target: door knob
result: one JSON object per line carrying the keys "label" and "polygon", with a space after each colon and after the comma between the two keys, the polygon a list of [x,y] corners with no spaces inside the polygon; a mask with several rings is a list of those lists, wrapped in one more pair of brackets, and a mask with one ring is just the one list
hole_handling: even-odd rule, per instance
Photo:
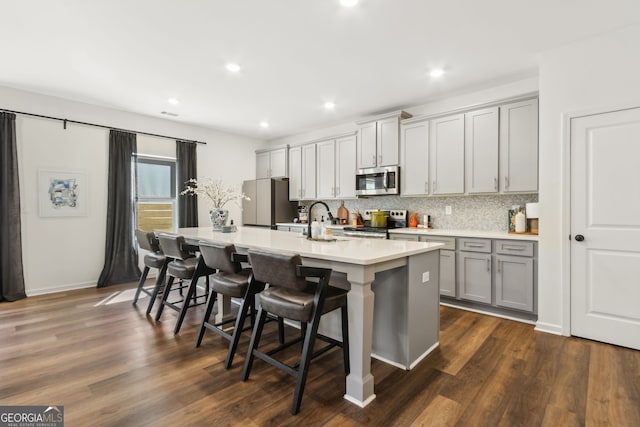
{"label": "door knob", "polygon": [[580,234],[579,234],[575,236],[575,240],[579,242],[585,241],[584,240],[584,236]]}

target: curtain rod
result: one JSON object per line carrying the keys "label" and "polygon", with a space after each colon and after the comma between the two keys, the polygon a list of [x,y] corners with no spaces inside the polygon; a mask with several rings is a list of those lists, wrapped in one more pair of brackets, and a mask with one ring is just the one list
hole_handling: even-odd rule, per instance
{"label": "curtain rod", "polygon": [[23,115],[53,120],[62,121],[63,123],[63,128],[66,129],[67,123],[70,123],[103,128],[122,131],[132,133],[143,135],[176,140],[182,142],[189,142],[206,145],[208,143],[195,140],[174,137],[163,135],[125,129],[108,126],[92,123],[72,120],[49,116],[17,111],[0,108],[0,111]]}

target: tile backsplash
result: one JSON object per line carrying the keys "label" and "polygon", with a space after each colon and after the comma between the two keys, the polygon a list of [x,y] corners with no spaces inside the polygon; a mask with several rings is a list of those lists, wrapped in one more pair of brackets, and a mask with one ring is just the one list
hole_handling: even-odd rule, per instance
{"label": "tile backsplash", "polygon": [[[418,212],[419,223],[422,223],[422,214],[429,214],[431,218],[433,229],[477,230],[486,231],[507,231],[507,223],[508,211],[512,206],[517,205],[524,207],[526,203],[538,202],[538,194],[518,194],[516,195],[485,195],[441,197],[415,197],[383,196],[345,200],[345,206],[351,214],[356,207],[361,211],[368,209],[407,209],[409,213]],[[319,218],[326,214],[324,207],[316,205],[309,218]],[[340,204],[340,200],[325,200],[331,211],[335,215]],[[445,215],[446,206],[451,206],[451,215]]]}

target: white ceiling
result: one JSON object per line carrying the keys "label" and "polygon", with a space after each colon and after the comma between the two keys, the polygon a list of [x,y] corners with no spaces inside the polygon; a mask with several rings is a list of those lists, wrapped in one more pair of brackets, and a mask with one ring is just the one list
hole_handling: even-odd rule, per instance
{"label": "white ceiling", "polygon": [[[263,139],[271,139],[390,110],[422,104],[452,93],[537,75],[539,52],[583,38],[640,22],[640,0],[361,0],[357,7],[345,10],[336,0],[63,0],[3,1],[1,15],[0,85],[16,88],[159,117],[162,110],[179,114],[176,120]],[[448,73],[436,81],[426,74],[432,67],[443,67]],[[234,76],[224,68],[227,62],[237,62],[243,69]],[[336,103],[335,111],[325,112],[322,104],[330,100]],[[166,103],[171,96],[181,100],[177,106]],[[271,124],[267,131],[258,126],[263,119]]]}

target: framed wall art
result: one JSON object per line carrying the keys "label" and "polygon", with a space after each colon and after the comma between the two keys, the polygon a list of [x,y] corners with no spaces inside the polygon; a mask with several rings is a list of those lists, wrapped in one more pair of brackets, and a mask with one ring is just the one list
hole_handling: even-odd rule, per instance
{"label": "framed wall art", "polygon": [[71,171],[43,170],[39,170],[38,175],[38,191],[39,213],[39,217],[63,217],[86,216],[89,194],[87,176],[85,172]]}

